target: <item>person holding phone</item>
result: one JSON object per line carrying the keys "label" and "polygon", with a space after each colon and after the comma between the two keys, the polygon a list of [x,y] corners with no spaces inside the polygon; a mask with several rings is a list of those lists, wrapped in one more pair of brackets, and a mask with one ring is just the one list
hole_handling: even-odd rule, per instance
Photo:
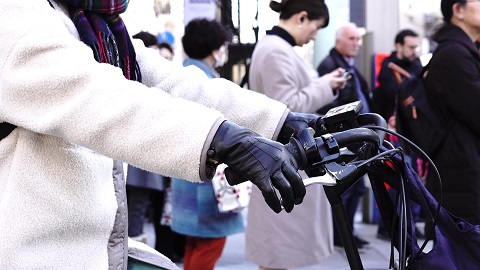
{"label": "person holding phone", "polygon": [[[284,0],[280,2],[270,1],[270,8],[280,14],[279,24],[268,31],[265,37],[257,43],[252,56],[249,73],[249,87],[254,90],[286,104],[292,111],[308,113],[314,113],[320,108],[336,100],[347,79],[341,77],[345,70],[341,68],[333,70],[329,73],[319,77],[313,68],[307,66],[294,50],[294,46],[302,46],[315,39],[317,35],[317,31],[327,26],[329,21],[328,9],[324,1],[312,0]],[[317,264],[333,252],[332,235],[331,209],[322,187],[318,185],[308,186],[307,194],[304,204],[288,215],[284,213],[274,214],[262,205],[262,196],[260,190],[253,188],[248,210],[246,234],[246,257],[259,265],[261,269],[274,269],[295,268]]]}
{"label": "person holding phone", "polygon": [[[361,113],[366,113],[371,112],[371,94],[367,82],[355,65],[355,58],[359,52],[360,44],[360,34],[357,26],[353,23],[346,23],[338,28],[335,35],[335,44],[328,55],[322,60],[317,69],[320,74],[325,74],[340,67],[349,72],[351,77],[347,82],[343,90],[339,92],[339,97],[334,101],[318,110],[318,113],[325,114],[329,109],[352,102],[360,100],[363,106]],[[353,221],[361,198],[366,189],[363,178],[358,181],[342,195],[342,199],[353,231],[354,230]],[[334,244],[337,246],[344,246],[335,225],[334,228]],[[357,247],[361,248],[369,243],[358,235],[354,235]]]}

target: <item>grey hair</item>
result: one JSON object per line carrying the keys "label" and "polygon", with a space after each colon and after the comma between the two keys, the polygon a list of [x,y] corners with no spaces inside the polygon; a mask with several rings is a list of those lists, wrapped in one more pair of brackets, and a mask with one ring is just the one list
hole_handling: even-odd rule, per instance
{"label": "grey hair", "polygon": [[341,25],[341,26],[337,28],[335,35],[335,39],[338,40],[342,35],[345,29],[348,29],[353,28],[358,29],[358,27],[355,23],[351,22],[348,22]]}

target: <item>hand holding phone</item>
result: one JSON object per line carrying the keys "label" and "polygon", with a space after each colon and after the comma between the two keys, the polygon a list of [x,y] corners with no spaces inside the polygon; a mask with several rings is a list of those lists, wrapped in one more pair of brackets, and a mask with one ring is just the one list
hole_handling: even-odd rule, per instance
{"label": "hand holding phone", "polygon": [[333,71],[322,76],[323,77],[328,81],[331,88],[336,91],[341,89],[346,86],[347,81],[351,78],[351,74],[350,72],[346,72],[343,68],[339,67]]}
{"label": "hand holding phone", "polygon": [[351,77],[351,72],[348,71],[344,72],[344,73],[341,77],[341,78],[345,78],[350,79]]}

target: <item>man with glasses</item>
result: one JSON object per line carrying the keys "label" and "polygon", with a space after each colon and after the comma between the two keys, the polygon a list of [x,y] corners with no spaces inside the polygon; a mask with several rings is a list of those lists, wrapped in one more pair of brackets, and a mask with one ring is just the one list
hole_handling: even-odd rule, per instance
{"label": "man with glasses", "polygon": [[395,38],[395,50],[383,61],[378,78],[378,86],[373,92],[373,111],[384,117],[387,122],[392,115],[395,107],[395,97],[398,87],[395,75],[392,69],[387,67],[391,62],[399,66],[414,76],[416,76],[422,71],[422,66],[417,56],[420,41],[417,33],[409,29],[399,31]]}
{"label": "man with glasses", "polygon": [[[395,38],[395,50],[383,61],[378,78],[378,85],[373,92],[373,111],[381,115],[387,121],[394,120],[393,115],[395,107],[396,98],[396,94],[399,86],[393,70],[387,66],[392,62],[402,68],[413,76],[418,76],[422,70],[422,66],[417,56],[420,41],[417,33],[409,29],[399,31]],[[381,239],[390,240],[388,233],[380,218],[377,234],[377,237]],[[416,204],[412,203],[412,211],[416,222],[420,221],[420,207]],[[424,237],[422,230],[416,228],[417,238],[423,239]],[[417,159],[416,155],[412,154],[409,158],[413,161]],[[394,191],[390,190],[391,196],[395,196]],[[412,165],[417,162],[411,162]]]}

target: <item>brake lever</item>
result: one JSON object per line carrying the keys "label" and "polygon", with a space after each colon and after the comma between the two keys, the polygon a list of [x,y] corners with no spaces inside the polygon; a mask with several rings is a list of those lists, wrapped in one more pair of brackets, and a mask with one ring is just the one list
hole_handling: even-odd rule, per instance
{"label": "brake lever", "polygon": [[337,183],[337,179],[329,172],[327,172],[327,173],[321,176],[317,176],[309,178],[303,180],[305,187],[307,187],[314,184],[319,184],[327,186],[335,186]]}
{"label": "brake lever", "polygon": [[351,175],[357,170],[357,166],[351,164],[345,165],[341,165],[335,162],[332,162],[322,165],[325,170],[325,174],[320,176],[316,176],[303,180],[306,187],[313,184],[319,184],[327,186],[335,186],[339,182],[347,178]]}
{"label": "brake lever", "polygon": [[339,149],[340,153],[339,152],[340,156],[355,156],[358,154],[351,151],[351,150],[346,147],[343,147]]}

